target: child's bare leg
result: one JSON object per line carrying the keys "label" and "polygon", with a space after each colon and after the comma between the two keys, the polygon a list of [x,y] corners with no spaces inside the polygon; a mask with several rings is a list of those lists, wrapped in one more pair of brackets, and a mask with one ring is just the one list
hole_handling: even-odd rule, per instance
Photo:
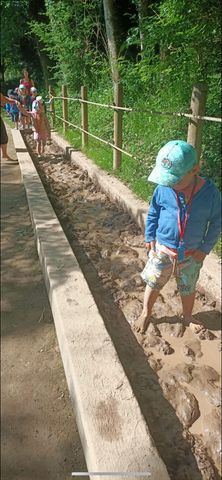
{"label": "child's bare leg", "polygon": [[136,320],[135,325],[135,329],[136,331],[144,334],[148,326],[152,311],[152,309],[154,305],[159,294],[159,290],[155,290],[150,287],[147,284],[144,295],[143,309],[141,314],[139,318]]}
{"label": "child's bare leg", "polygon": [[189,295],[181,295],[181,298],[183,310],[183,314],[185,322],[188,324],[192,321],[192,313],[194,305],[195,297],[195,292]]}
{"label": "child's bare leg", "polygon": [[26,116],[25,119],[25,127],[28,129],[29,128],[30,120],[28,116]]}
{"label": "child's bare leg", "polygon": [[7,158],[8,160],[12,160],[8,154],[7,151],[7,144],[1,144],[2,158]]}
{"label": "child's bare leg", "polygon": [[44,153],[45,149],[46,142],[43,140],[42,141],[42,155]]}
{"label": "child's bare leg", "polygon": [[181,296],[181,298],[183,309],[183,315],[185,324],[190,326],[193,331],[196,332],[203,328],[203,325],[199,323],[195,323],[193,316],[192,318],[192,313],[194,305],[195,299],[195,292],[189,295]]}
{"label": "child's bare leg", "polygon": [[41,143],[42,142],[38,141],[36,143],[36,150],[38,155],[40,156],[41,154]]}
{"label": "child's bare leg", "polygon": [[24,130],[25,126],[25,118],[22,114],[21,119],[21,126]]}
{"label": "child's bare leg", "polygon": [[8,158],[7,149],[7,144],[1,144],[2,156],[4,158]]}

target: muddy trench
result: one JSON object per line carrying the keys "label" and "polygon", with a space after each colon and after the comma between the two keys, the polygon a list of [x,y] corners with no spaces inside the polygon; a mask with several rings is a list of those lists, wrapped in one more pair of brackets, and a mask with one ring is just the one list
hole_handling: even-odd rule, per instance
{"label": "muddy trench", "polygon": [[127,213],[109,199],[89,178],[87,172],[80,169],[67,158],[62,150],[55,144],[46,147],[45,155],[38,159],[35,154],[34,143],[31,134],[23,131],[23,137],[55,211],[84,274],[133,390],[159,453],[167,467],[171,480],[216,480],[220,478],[221,452],[220,440],[221,434],[220,407],[221,403],[220,377],[221,346],[220,313],[215,308],[215,302],[207,300],[203,293],[197,292],[194,316],[204,324],[205,330],[199,335],[194,334],[188,327],[184,328],[180,320],[181,307],[175,281],[171,279],[159,296],[153,311],[153,318],[145,335],[137,334],[134,330],[134,323],[142,309],[144,286],[140,274],[146,261],[143,234]]}

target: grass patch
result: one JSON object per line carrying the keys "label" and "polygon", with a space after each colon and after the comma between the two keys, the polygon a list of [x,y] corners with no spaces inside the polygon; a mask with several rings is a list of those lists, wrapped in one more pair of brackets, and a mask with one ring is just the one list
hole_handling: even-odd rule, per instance
{"label": "grass patch", "polygon": [[8,127],[13,128],[14,128],[14,124],[15,125],[12,121],[11,119],[7,114],[5,110],[2,110],[1,114],[4,121],[7,125]]}
{"label": "grass patch", "polygon": [[88,145],[83,150],[86,155],[91,159],[101,168],[106,171],[110,173],[113,173],[112,168],[112,150],[110,146],[104,145],[99,144],[99,142],[91,138],[89,141]]}
{"label": "grass patch", "polygon": [[79,130],[72,128],[74,129],[69,129],[65,132],[63,131],[63,127],[59,126],[56,126],[56,130],[62,138],[63,138],[68,141],[73,148],[77,150],[81,150],[81,133]]}
{"label": "grass patch", "polygon": [[146,175],[142,179],[138,171],[137,173],[138,167],[136,160],[122,153],[122,160],[121,167],[113,172],[113,155],[111,147],[104,145],[100,145],[99,142],[92,139],[89,140],[89,145],[83,150],[86,155],[96,163],[99,167],[117,177],[127,186],[140,198],[146,201],[151,198],[155,186],[148,184]]}
{"label": "grass patch", "polygon": [[222,256],[222,236],[220,236],[213,250],[221,259]]}

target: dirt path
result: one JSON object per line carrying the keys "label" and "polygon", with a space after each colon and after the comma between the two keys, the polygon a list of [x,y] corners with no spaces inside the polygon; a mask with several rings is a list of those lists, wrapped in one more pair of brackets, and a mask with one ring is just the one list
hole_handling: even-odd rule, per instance
{"label": "dirt path", "polygon": [[[4,160],[1,164],[1,229],[2,233],[1,250],[1,297],[2,301],[1,312],[2,325],[1,360],[1,480],[61,480],[69,478],[72,471],[85,471],[86,467],[78,433],[70,401],[52,317],[35,247],[32,228],[23,184],[21,183],[19,166]],[[12,147],[11,134],[9,152],[15,159],[15,152]]]}
{"label": "dirt path", "polygon": [[[139,275],[146,261],[146,257],[143,246],[143,235],[127,213],[123,212],[102,193],[97,188],[88,177],[87,173],[70,164],[58,147],[54,145],[48,148],[44,157],[38,159],[32,154],[33,159],[41,176],[49,197],[84,273],[132,386],[157,447],[173,480],[212,480],[218,478],[218,470],[220,466],[220,419],[219,415],[220,395],[220,313],[215,310],[214,303],[208,305],[204,296],[197,293],[195,312],[195,317],[201,319],[207,329],[202,336],[196,336],[188,328],[184,329],[180,321],[180,303],[173,278],[160,295],[155,307],[153,322],[145,335],[132,334],[134,322],[142,308],[144,285]],[[26,136],[29,147],[33,149],[33,142],[30,136]]]}

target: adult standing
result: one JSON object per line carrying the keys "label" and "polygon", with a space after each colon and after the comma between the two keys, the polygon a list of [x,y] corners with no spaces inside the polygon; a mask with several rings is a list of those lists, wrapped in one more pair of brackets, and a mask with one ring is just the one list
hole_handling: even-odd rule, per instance
{"label": "adult standing", "polygon": [[[7,152],[8,137],[5,125],[3,121],[1,115],[0,118],[0,139],[1,143],[0,145],[2,154],[2,158],[7,158],[5,159],[9,160],[18,161],[9,157],[8,153]],[[1,107],[4,107],[6,103],[15,104],[17,104],[17,101],[8,97],[4,96],[1,92],[0,95]]]}
{"label": "adult standing", "polygon": [[27,93],[27,95],[30,95],[30,90],[34,85],[34,84],[33,80],[29,78],[29,74],[27,70],[25,69],[23,69],[22,73],[24,78],[20,79],[20,84],[25,86]]}

